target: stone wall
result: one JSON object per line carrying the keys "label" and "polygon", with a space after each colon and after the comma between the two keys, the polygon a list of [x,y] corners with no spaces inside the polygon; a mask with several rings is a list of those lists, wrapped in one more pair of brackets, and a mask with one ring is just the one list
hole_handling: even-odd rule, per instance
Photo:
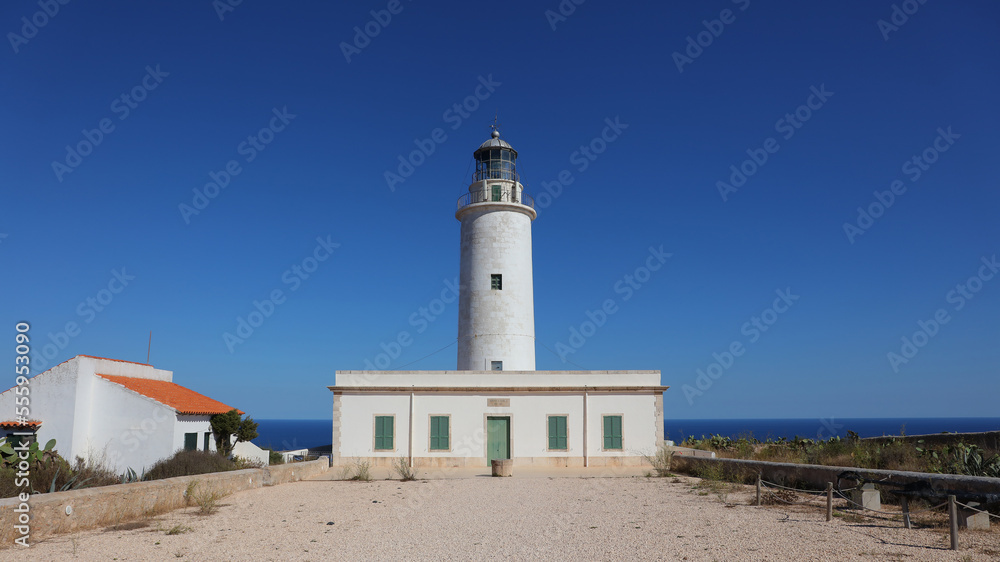
{"label": "stone wall", "polygon": [[[271,466],[264,468],[179,477],[160,480],[99,487],[47,494],[32,495],[29,500],[30,527],[29,544],[48,536],[87,529],[121,524],[143,519],[188,505],[185,495],[191,482],[197,482],[195,493],[218,492],[226,495],[249,489],[302,480],[324,473],[329,469],[329,458],[323,457],[314,461]],[[9,547],[20,534],[16,528],[23,505],[17,498],[0,499],[0,548]]]}
{"label": "stone wall", "polygon": [[[1000,479],[994,478],[901,471],[788,463],[780,463],[735,459],[673,456],[671,469],[678,472],[696,475],[706,468],[714,465],[721,468],[724,475],[738,479],[748,483],[755,481],[757,473],[761,474],[764,480],[786,486],[796,486],[807,489],[820,490],[825,489],[827,482],[836,482],[839,474],[846,471],[856,472],[869,479],[886,481],[901,484],[921,481],[929,483],[932,489],[942,491],[947,490],[976,493],[1000,494]],[[853,482],[844,485],[854,486]]]}
{"label": "stone wall", "polygon": [[919,441],[923,442],[922,447],[926,448],[957,444],[961,442],[970,445],[975,445],[990,451],[1000,451],[1000,431],[993,431],[989,432],[969,433],[946,433],[906,436],[896,436],[864,438],[863,441],[881,442],[882,443],[894,440],[915,444]]}

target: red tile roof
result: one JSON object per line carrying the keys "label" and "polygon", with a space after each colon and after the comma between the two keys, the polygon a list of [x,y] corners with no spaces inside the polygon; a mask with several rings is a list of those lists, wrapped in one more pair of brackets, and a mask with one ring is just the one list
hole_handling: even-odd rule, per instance
{"label": "red tile roof", "polygon": [[0,429],[8,430],[12,429],[29,428],[34,429],[41,425],[42,422],[38,421],[27,421],[23,422],[13,421],[7,420],[9,421],[0,421]]}
{"label": "red tile roof", "polygon": [[[173,408],[180,414],[209,415],[226,413],[234,408],[212,399],[172,382],[102,374],[98,374],[98,376]],[[245,412],[239,411],[241,415]]]}

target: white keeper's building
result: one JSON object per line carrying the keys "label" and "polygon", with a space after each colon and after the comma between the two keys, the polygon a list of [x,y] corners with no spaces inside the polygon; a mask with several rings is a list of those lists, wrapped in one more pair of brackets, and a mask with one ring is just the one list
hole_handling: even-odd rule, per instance
{"label": "white keeper's building", "polygon": [[[151,365],[84,355],[78,355],[31,378],[26,386],[30,405],[26,419],[14,418],[24,400],[16,387],[0,393],[0,412],[6,413],[0,420],[0,436],[11,442],[36,441],[42,446],[50,439],[56,439],[55,450],[71,464],[77,457],[96,461],[119,473],[131,468],[140,474],[159,460],[168,458],[181,449],[215,451],[216,446],[210,423],[211,415],[229,412],[232,407],[172,382],[174,372],[155,368]],[[235,454],[268,464],[268,454],[251,443],[236,443]]]}
{"label": "white keeper's building", "polygon": [[535,371],[535,350],[532,269],[531,222],[538,216],[516,173],[517,151],[496,132],[474,152],[476,169],[468,193],[459,198],[455,217],[461,222],[461,241],[457,371],[336,371],[333,397],[332,461],[337,465],[365,459],[382,466],[404,456],[411,466],[489,466],[492,459],[514,459],[514,465],[578,466],[638,465],[663,442],[663,402],[659,371]]}

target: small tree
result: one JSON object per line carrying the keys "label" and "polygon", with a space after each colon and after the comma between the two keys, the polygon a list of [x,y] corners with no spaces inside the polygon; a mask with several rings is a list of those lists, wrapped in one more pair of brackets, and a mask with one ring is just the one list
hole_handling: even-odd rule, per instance
{"label": "small tree", "polygon": [[[236,442],[248,442],[258,436],[257,428],[258,424],[248,417],[242,419],[238,410],[234,409],[226,413],[213,415],[210,419],[210,424],[214,434],[218,453],[226,457],[230,455]],[[231,437],[236,436],[235,442]]]}

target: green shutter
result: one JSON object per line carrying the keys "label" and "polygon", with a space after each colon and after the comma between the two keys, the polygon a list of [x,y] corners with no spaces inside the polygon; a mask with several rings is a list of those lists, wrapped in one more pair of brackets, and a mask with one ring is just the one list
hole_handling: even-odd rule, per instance
{"label": "green shutter", "polygon": [[192,451],[197,449],[197,433],[185,433],[184,445],[184,449],[188,451]]}
{"label": "green shutter", "polygon": [[393,432],[394,420],[393,416],[376,416],[375,421],[375,450],[393,450]]}
{"label": "green shutter", "polygon": [[211,432],[205,432],[204,435],[204,446],[203,450],[205,451],[209,451],[210,449],[210,444]]}
{"label": "green shutter", "polygon": [[604,449],[613,450],[622,449],[622,416],[604,416]]}
{"label": "green shutter", "polygon": [[549,437],[548,441],[550,450],[567,450],[567,416],[550,416],[548,424]]}
{"label": "green shutter", "polygon": [[431,424],[430,450],[449,450],[449,418],[446,416],[432,416],[430,420]]}

